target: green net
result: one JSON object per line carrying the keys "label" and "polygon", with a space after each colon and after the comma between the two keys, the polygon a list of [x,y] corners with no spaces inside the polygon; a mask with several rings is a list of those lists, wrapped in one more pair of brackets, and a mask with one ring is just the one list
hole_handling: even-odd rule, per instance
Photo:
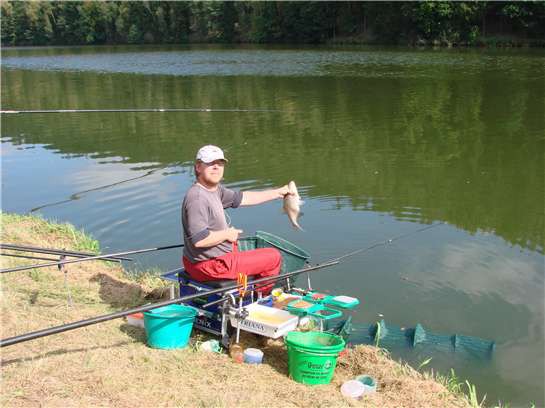
{"label": "green net", "polygon": [[386,349],[394,349],[403,347],[414,348],[425,348],[431,351],[463,353],[473,357],[490,357],[495,349],[495,342],[475,337],[456,334],[452,335],[445,335],[432,333],[426,330],[421,324],[417,324],[414,328],[400,328],[394,325],[387,324],[384,320],[368,325],[362,325],[352,329],[351,338],[353,342],[377,345]]}

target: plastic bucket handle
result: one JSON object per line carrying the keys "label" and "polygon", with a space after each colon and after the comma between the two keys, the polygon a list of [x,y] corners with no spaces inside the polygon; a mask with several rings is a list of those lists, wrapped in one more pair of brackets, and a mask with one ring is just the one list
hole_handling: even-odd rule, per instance
{"label": "plastic bucket handle", "polygon": [[288,347],[303,354],[315,356],[328,357],[337,356],[342,350],[337,351],[325,352],[319,353],[321,352],[310,351],[307,349],[305,349],[288,344]]}

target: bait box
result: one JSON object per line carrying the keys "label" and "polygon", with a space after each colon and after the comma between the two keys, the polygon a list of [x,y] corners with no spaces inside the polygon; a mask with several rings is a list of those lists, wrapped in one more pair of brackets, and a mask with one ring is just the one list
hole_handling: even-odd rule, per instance
{"label": "bait box", "polygon": [[333,296],[318,292],[310,292],[304,296],[303,299],[307,301],[319,304],[323,304],[328,302],[329,300],[333,298]]}
{"label": "bait box", "polygon": [[342,316],[342,312],[338,310],[326,307],[322,307],[321,309],[311,311],[308,313],[311,317],[323,320],[330,320],[341,317]]}
{"label": "bait box", "polygon": [[[289,303],[287,307],[287,310],[291,313],[301,317],[307,315],[308,313],[322,309],[324,307],[321,305],[306,301],[306,300],[299,299]],[[300,302],[304,302],[309,304],[308,306],[304,307],[297,307],[297,306]]]}
{"label": "bait box", "polygon": [[286,311],[261,305],[254,303],[245,308],[249,314],[245,319],[240,320],[235,317],[234,313],[230,314],[230,320],[232,327],[271,338],[275,339],[282,336],[288,332],[296,329],[298,322],[298,317]]}
{"label": "bait box", "polygon": [[341,295],[340,296],[336,296],[332,297],[325,302],[326,304],[344,309],[352,309],[356,307],[359,303],[359,299],[352,297]]}

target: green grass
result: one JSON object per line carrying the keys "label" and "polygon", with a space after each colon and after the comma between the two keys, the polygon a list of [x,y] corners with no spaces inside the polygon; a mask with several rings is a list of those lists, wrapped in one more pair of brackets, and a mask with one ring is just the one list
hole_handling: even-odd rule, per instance
{"label": "green grass", "polygon": [[[30,224],[30,231],[33,233],[47,236],[52,234],[56,236],[61,236],[71,240],[75,250],[95,253],[99,253],[100,249],[99,242],[90,235],[86,233],[83,229],[78,229],[70,223],[61,223],[54,220],[46,220],[40,215],[26,215],[11,213],[0,212],[0,222],[2,226],[12,224]],[[8,235],[7,240],[11,239]]]}
{"label": "green grass", "polygon": [[[462,381],[457,375],[452,367],[449,373],[445,375],[433,371],[433,369],[429,372],[424,373],[424,377],[434,379],[444,385],[447,390],[453,394],[463,397],[472,408],[483,408],[487,407],[500,408],[508,408],[511,406],[505,403],[499,402],[497,404],[489,405],[485,405],[486,397],[486,393],[479,401],[478,393],[475,385],[470,383],[468,380]],[[536,408],[533,404],[529,407]],[[429,363],[429,359],[424,362]]]}

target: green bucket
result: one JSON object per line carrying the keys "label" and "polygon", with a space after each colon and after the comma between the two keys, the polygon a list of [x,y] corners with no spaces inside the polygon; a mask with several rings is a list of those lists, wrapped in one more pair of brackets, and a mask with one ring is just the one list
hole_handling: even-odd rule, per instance
{"label": "green bucket", "polygon": [[302,332],[292,331],[286,336],[285,341],[288,351],[288,368],[290,377],[297,382],[310,385],[325,384],[330,383],[333,376],[336,365],[338,354],[345,348],[345,343],[342,337],[328,333],[320,332]]}
{"label": "green bucket", "polygon": [[144,312],[144,323],[147,336],[147,343],[151,348],[167,349],[182,348],[187,346],[197,311],[193,308],[185,305],[173,304]]}

